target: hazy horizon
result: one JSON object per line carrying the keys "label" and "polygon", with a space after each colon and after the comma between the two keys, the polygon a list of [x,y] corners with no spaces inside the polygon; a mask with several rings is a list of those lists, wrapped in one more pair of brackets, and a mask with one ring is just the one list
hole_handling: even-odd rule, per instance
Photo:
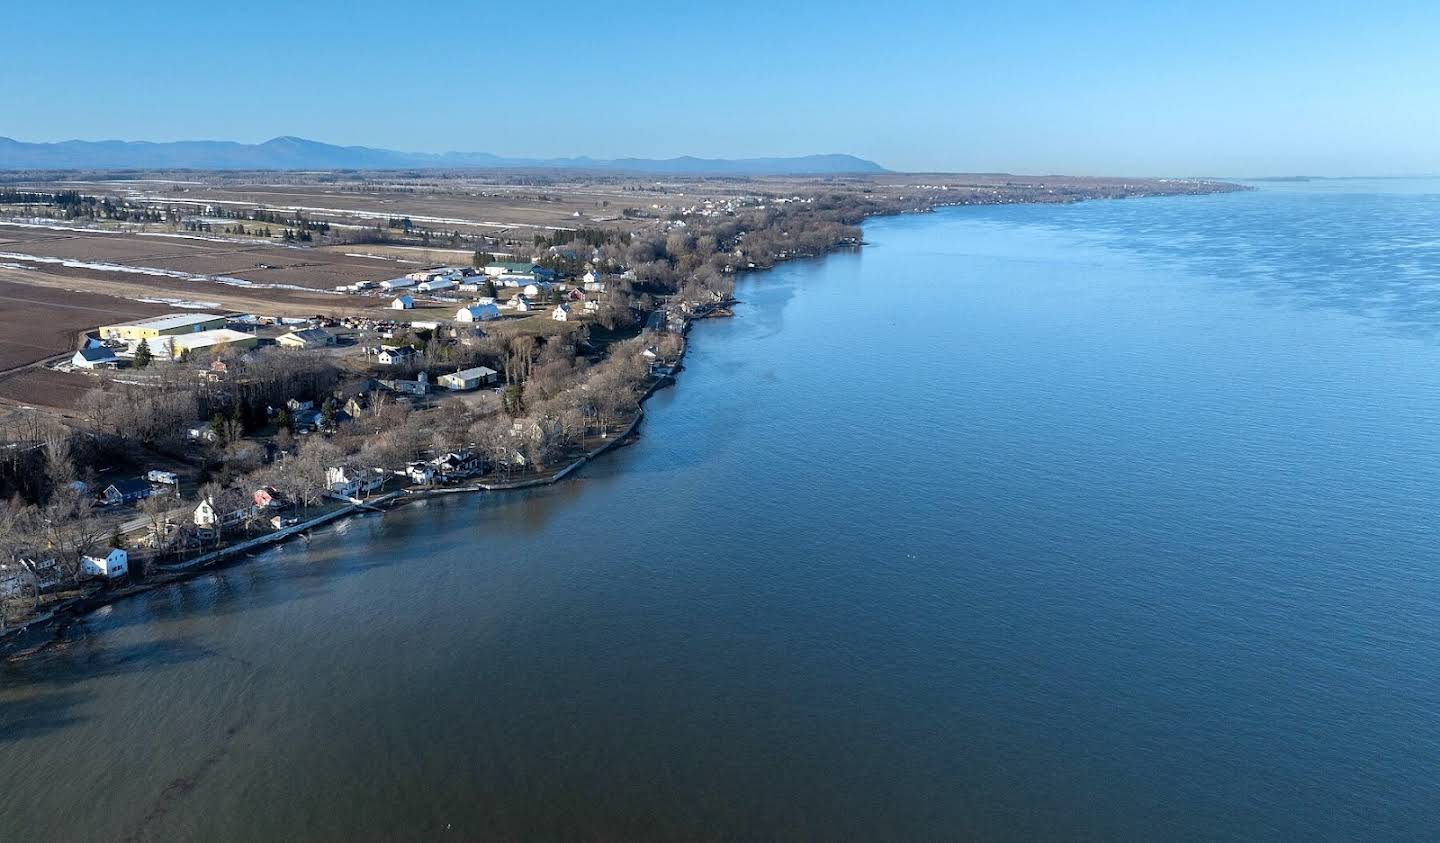
{"label": "hazy horizon", "polygon": [[[30,5],[7,11],[12,56],[0,100],[0,134],[36,143],[73,139],[228,140],[250,143],[290,135],[326,142],[418,152],[479,151],[510,157],[756,158],[846,152],[897,171],[1215,177],[1417,175],[1440,172],[1440,152],[1430,140],[1440,129],[1440,65],[1431,58],[1430,34],[1440,30],[1440,7],[1397,2],[1361,11],[1337,2],[1273,4],[1262,11],[1231,1],[1189,10],[1118,1],[1076,9],[1044,2],[976,9],[924,2],[878,11],[805,2],[778,7],[740,2],[718,17],[641,2],[600,16],[580,5],[483,9],[445,2],[403,12],[388,4],[360,3],[341,21],[328,9],[260,1],[240,7],[135,8],[98,3]],[[56,66],[65,51],[95,58],[104,74]]]}

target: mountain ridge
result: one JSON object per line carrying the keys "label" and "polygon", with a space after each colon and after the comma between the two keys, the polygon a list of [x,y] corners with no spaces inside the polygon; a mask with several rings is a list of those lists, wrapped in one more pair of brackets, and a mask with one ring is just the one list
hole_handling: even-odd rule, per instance
{"label": "mountain ridge", "polygon": [[493,169],[518,168],[594,170],[680,174],[749,175],[796,175],[882,173],[889,171],[872,161],[841,153],[785,157],[710,159],[686,156],[664,159],[636,158],[601,159],[584,156],[553,158],[508,157],[482,152],[416,153],[362,146],[341,146],[293,136],[279,136],[257,144],[210,140],[175,141],[77,140],[35,143],[0,136],[0,170],[149,169],[269,170],[348,169]]}

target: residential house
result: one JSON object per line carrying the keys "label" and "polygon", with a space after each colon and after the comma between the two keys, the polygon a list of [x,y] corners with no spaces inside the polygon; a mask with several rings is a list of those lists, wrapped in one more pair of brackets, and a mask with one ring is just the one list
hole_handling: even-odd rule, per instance
{"label": "residential house", "polygon": [[125,549],[113,548],[103,556],[96,556],[88,555],[82,556],[80,569],[83,575],[111,580],[122,578],[128,573],[128,554]]}
{"label": "residential house", "polygon": [[560,322],[565,322],[569,320],[571,315],[571,307],[567,304],[561,302],[551,313],[551,319]]}
{"label": "residential house", "polygon": [[530,300],[522,294],[518,294],[509,301],[509,306],[518,312],[529,312],[534,309],[531,304]]}
{"label": "residential house", "polygon": [[397,310],[408,310],[414,308],[414,301],[412,297],[408,295],[401,295],[394,298],[389,305],[390,309]]}
{"label": "residential house", "polygon": [[255,490],[253,497],[254,505],[260,509],[279,509],[284,508],[286,504],[282,496],[274,487],[264,486]]}
{"label": "residential house", "polygon": [[584,302],[583,309],[585,313],[598,313],[601,306],[599,302],[593,299]]}
{"label": "residential house", "polygon": [[423,461],[416,461],[408,464],[405,471],[406,476],[411,482],[419,484],[428,484],[432,483],[435,477],[435,468],[430,463]]}
{"label": "residential house", "polygon": [[604,292],[605,288],[605,276],[596,270],[592,269],[585,273],[581,278],[582,288],[588,292]]}
{"label": "residential house", "polygon": [[377,381],[379,386],[389,391],[411,396],[424,396],[430,393],[430,385],[427,373],[421,370],[415,380],[391,379],[384,379]]}
{"label": "residential house", "polygon": [[208,497],[195,508],[193,515],[193,522],[196,527],[206,530],[213,530],[219,527],[229,527],[243,522],[249,515],[249,508],[240,508],[222,512],[217,506],[213,498]]}
{"label": "residential house", "polygon": [[418,356],[415,348],[408,346],[401,346],[397,347],[382,347],[377,356],[377,361],[383,365],[404,365],[412,362]]}
{"label": "residential house", "polygon": [[73,355],[71,362],[74,367],[84,369],[115,368],[119,365],[119,360],[110,348],[101,346],[82,348]]}
{"label": "residential house", "polygon": [[301,400],[296,398],[292,398],[286,401],[286,408],[293,413],[313,409],[315,405],[313,401],[309,400]]}
{"label": "residential house", "polygon": [[333,467],[326,470],[326,485],[335,494],[348,498],[355,498],[376,490],[383,486],[384,476],[373,471],[359,470],[347,467]]}
{"label": "residential house", "polygon": [[476,471],[482,466],[482,461],[479,456],[468,450],[463,450],[444,454],[432,460],[431,465],[442,475],[462,474]]}
{"label": "residential house", "polygon": [[17,564],[0,564],[0,600],[15,598],[32,589],[38,590],[33,575],[25,566]]}
{"label": "residential house", "polygon": [[465,323],[486,321],[500,318],[500,312],[497,306],[493,304],[473,304],[459,308],[455,318],[459,322]]}
{"label": "residential house", "polygon": [[107,504],[119,504],[136,502],[152,495],[153,491],[151,484],[147,480],[140,478],[134,478],[112,482],[102,491],[102,499]]}
{"label": "residential house", "polygon": [[495,383],[498,378],[498,372],[488,367],[481,366],[442,375],[438,378],[438,384],[446,388],[457,391],[469,391]]}
{"label": "residential house", "polygon": [[369,400],[365,395],[351,397],[347,399],[342,408],[345,413],[353,419],[362,416],[369,408]]}
{"label": "residential house", "polygon": [[320,431],[324,426],[324,418],[321,411],[311,408],[307,408],[295,412],[291,418],[291,428],[297,432],[303,432]]}

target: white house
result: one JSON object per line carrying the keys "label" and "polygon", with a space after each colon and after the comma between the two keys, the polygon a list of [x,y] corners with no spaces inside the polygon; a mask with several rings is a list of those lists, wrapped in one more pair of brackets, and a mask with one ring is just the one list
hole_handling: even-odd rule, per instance
{"label": "white house", "polygon": [[118,359],[112,350],[104,346],[82,348],[73,355],[71,362],[74,367],[86,369],[111,368],[118,366]]}
{"label": "white house", "polygon": [[377,361],[383,365],[403,365],[414,359],[416,353],[414,348],[406,346],[398,347],[383,347],[377,355]]}
{"label": "white house", "polygon": [[242,522],[248,514],[244,508],[222,513],[216,508],[213,498],[206,497],[195,509],[193,513],[193,521],[196,527],[204,529],[213,529],[217,526],[230,526]]}
{"label": "white house", "polygon": [[435,469],[428,463],[424,461],[416,461],[407,464],[405,474],[413,483],[422,484],[428,484],[433,481],[435,474]]}
{"label": "white house", "polygon": [[500,310],[493,304],[473,304],[460,308],[457,312],[455,319],[459,322],[475,322],[486,321],[500,318]]}
{"label": "white house", "polygon": [[551,320],[562,322],[568,321],[570,317],[571,309],[569,305],[563,303],[556,306],[551,313]]}
{"label": "white house", "polygon": [[518,312],[530,312],[533,308],[528,298],[522,294],[513,297],[509,302],[509,306]]}
{"label": "white house", "polygon": [[488,367],[481,366],[442,375],[437,379],[440,385],[455,391],[468,391],[477,389],[481,386],[493,383],[498,379],[498,372]]}
{"label": "white house", "polygon": [[326,470],[326,484],[331,491],[344,497],[353,498],[380,488],[384,481],[383,476],[374,472],[360,471],[344,467],[333,467]]}
{"label": "white house", "polygon": [[592,269],[585,272],[581,279],[583,287],[587,292],[604,292],[605,276],[597,270]]}
{"label": "white house", "polygon": [[390,305],[390,309],[399,310],[407,310],[412,309],[414,305],[414,301],[411,296],[402,294],[393,299]]}
{"label": "white house", "polygon": [[81,574],[112,580],[124,577],[128,572],[128,554],[125,549],[113,548],[104,556],[81,556]]}
{"label": "white house", "polygon": [[0,600],[18,597],[31,588],[34,578],[30,571],[22,565],[0,563]]}

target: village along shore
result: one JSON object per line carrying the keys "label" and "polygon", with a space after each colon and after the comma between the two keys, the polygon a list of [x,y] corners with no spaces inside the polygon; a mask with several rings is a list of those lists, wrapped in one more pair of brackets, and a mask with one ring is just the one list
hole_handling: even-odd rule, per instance
{"label": "village along shore", "polygon": [[[499,493],[551,484],[566,478],[599,455],[632,440],[644,417],[644,402],[659,389],[674,382],[683,360],[692,320],[733,315],[733,282],[723,280],[712,264],[703,266],[696,262],[683,278],[670,277],[682,307],[662,304],[649,312],[639,338],[669,337],[668,353],[657,356],[649,346],[646,380],[627,417],[618,419],[615,432],[604,425],[598,442],[587,442],[580,452],[567,455],[558,465],[527,471],[523,477],[498,479],[463,478],[446,486],[412,482],[390,491],[381,486],[373,497],[360,497],[372,491],[368,487],[358,494],[328,491],[322,506],[304,506],[300,515],[276,520],[272,531],[226,542],[187,558],[147,564],[141,582],[90,584],[41,608],[37,591],[37,613],[0,631],[0,657],[29,653],[53,640],[72,620],[109,603],[166,586],[240,560],[254,552],[349,516],[379,512],[417,499],[461,493]],[[860,230],[854,225],[869,216],[926,212],[945,205],[1072,201],[1140,195],[1215,192],[1236,186],[1196,181],[1159,189],[1156,183],[1143,183],[1130,190],[1079,191],[1058,197],[1052,192],[1018,197],[998,192],[957,197],[946,188],[880,201],[852,197],[815,204],[812,210],[798,203],[782,215],[765,218],[770,227],[747,230],[745,244],[768,243],[752,255],[757,259],[729,268],[735,274],[763,269],[783,261],[821,256],[833,250],[861,247]],[[795,230],[810,235],[809,240],[785,242]],[[812,228],[804,232],[808,212],[815,219]],[[403,473],[396,470],[389,485],[393,485]],[[686,262],[679,261],[676,267],[685,272]]]}

